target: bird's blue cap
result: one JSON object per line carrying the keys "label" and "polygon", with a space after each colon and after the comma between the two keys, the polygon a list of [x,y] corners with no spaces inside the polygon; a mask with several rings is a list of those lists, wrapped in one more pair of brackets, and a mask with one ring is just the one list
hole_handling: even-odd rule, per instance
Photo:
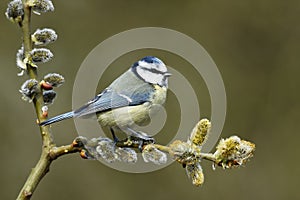
{"label": "bird's blue cap", "polygon": [[143,58],[140,60],[148,63],[151,63],[164,64],[161,60],[153,56],[147,56]]}
{"label": "bird's blue cap", "polygon": [[155,63],[157,64],[161,64],[165,65],[164,64],[161,60],[156,57],[152,56],[147,56],[143,58],[139,60],[140,61],[134,63],[132,67],[134,67],[138,66],[138,62],[141,61],[151,64]]}

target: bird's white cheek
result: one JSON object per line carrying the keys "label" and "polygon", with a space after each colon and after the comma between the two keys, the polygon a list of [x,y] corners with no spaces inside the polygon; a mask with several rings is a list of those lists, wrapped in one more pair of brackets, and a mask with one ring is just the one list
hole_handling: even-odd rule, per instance
{"label": "bird's white cheek", "polygon": [[163,74],[156,73],[140,68],[138,68],[137,71],[138,74],[147,82],[155,84],[161,84],[164,78]]}

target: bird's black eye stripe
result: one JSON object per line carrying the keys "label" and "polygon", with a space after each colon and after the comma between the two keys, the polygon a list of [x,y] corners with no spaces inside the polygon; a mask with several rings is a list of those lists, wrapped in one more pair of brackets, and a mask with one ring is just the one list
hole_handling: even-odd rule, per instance
{"label": "bird's black eye stripe", "polygon": [[141,67],[141,69],[149,71],[153,73],[161,74],[164,75],[165,73],[154,68],[151,68]]}

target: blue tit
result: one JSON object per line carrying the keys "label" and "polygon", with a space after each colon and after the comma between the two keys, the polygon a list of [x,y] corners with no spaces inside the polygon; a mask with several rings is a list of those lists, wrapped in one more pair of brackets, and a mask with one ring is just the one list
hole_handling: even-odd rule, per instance
{"label": "blue tit", "polygon": [[101,126],[109,127],[115,140],[114,130],[121,130],[129,136],[131,136],[143,139],[148,138],[141,132],[133,130],[132,127],[135,124],[140,124],[148,120],[149,120],[149,112],[155,111],[155,106],[165,103],[168,85],[168,78],[171,74],[169,73],[165,64],[160,59],[151,56],[147,56],[134,63],[129,70],[128,70],[120,76],[98,95],[80,108],[76,110],[59,115],[40,123],[40,126],[44,126],[63,120],[75,117],[78,118],[87,118],[96,114],[98,121]]}

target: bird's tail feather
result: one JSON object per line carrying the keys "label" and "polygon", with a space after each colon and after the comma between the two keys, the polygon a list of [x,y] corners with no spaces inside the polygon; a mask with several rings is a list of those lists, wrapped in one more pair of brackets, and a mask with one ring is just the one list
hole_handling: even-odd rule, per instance
{"label": "bird's tail feather", "polygon": [[42,122],[38,125],[43,126],[44,126],[54,123],[61,121],[65,119],[68,119],[73,117],[74,116],[74,112],[72,111],[70,112],[68,112],[54,117]]}

